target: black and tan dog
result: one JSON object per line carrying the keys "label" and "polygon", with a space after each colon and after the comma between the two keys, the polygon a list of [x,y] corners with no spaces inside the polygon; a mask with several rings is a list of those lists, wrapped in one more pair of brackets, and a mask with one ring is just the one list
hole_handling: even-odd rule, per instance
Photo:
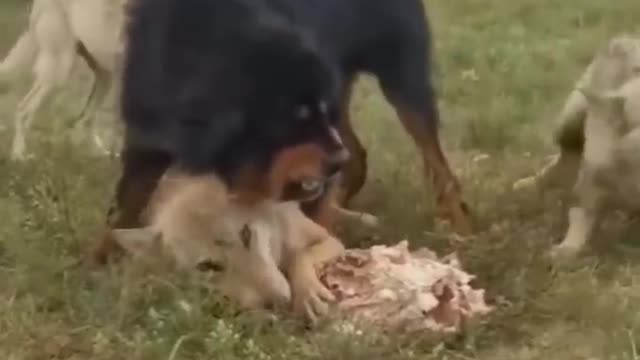
{"label": "black and tan dog", "polygon": [[[394,106],[404,126],[421,149],[426,171],[432,178],[440,207],[460,233],[470,233],[468,210],[462,199],[457,181],[442,151],[438,137],[438,110],[431,78],[430,36],[422,2],[418,0],[135,0],[128,13],[127,46],[121,103],[126,135],[123,153],[123,173],[117,187],[116,206],[111,212],[110,227],[124,228],[138,226],[140,214],[159,178],[170,164],[192,173],[214,172],[232,188],[253,189],[259,195],[268,177],[273,156],[277,151],[303,143],[315,143],[325,150],[327,186],[349,158],[336,129],[340,132],[353,156],[344,170],[344,188],[340,202],[345,202],[355,195],[364,183],[366,175],[365,151],[353,132],[347,114],[351,84],[358,73],[369,72],[377,77],[387,98]],[[304,205],[306,214],[327,227],[324,215],[328,202],[321,197]],[[106,240],[96,252],[97,260],[102,259],[110,242]]]}

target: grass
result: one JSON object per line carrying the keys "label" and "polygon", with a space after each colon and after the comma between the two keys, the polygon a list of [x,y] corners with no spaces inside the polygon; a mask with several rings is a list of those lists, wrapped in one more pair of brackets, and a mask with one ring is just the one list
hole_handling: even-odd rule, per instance
{"label": "grass", "polygon": [[[141,275],[124,265],[94,273],[68,268],[99,232],[118,172],[118,162],[85,154],[66,143],[60,129],[78,109],[88,86],[87,69],[80,66],[60,99],[43,112],[29,141],[38,161],[18,165],[7,160],[13,112],[28,83],[0,97],[0,154],[0,357],[4,359],[376,359],[524,359],[640,359],[637,343],[640,339],[640,260],[636,254],[620,250],[609,243],[623,239],[632,242],[640,239],[619,219],[613,216],[598,235],[593,249],[569,269],[552,269],[542,255],[566,230],[566,210],[557,193],[542,197],[532,192],[511,192],[511,182],[534,171],[553,150],[549,142],[552,120],[573,82],[605,39],[622,31],[639,31],[640,1],[547,0],[433,0],[428,5],[436,42],[437,82],[441,98],[444,137],[448,155],[461,178],[467,198],[475,213],[479,234],[464,251],[464,267],[478,275],[477,285],[484,287],[497,310],[486,322],[437,347],[414,339],[377,337],[373,334],[343,334],[328,327],[305,333],[294,323],[260,321],[252,314],[237,315],[233,308],[185,275]],[[424,188],[419,157],[371,79],[362,78],[352,110],[359,133],[369,149],[370,172],[368,183],[357,204],[380,215],[386,224],[374,235],[351,230],[345,240],[354,245],[409,239],[416,246],[424,245],[447,252],[448,230],[434,219],[428,189]],[[5,0],[0,4],[0,53],[6,53],[24,26],[28,14],[25,1]],[[476,162],[477,154],[487,154],[490,158]]]}

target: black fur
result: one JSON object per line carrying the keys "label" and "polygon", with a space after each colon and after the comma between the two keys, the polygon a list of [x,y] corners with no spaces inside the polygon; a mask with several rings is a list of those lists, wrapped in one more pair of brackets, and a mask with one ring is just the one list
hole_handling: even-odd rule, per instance
{"label": "black fur", "polygon": [[[122,114],[127,128],[127,147],[168,153],[177,165],[194,172],[214,171],[229,182],[240,168],[250,164],[266,170],[275,151],[288,146],[311,141],[321,143],[329,153],[340,149],[329,132],[338,120],[336,116],[340,88],[337,68],[319,52],[312,38],[292,23],[290,18],[275,10],[265,2],[249,0],[134,0],[129,12],[128,43],[122,91]],[[296,117],[296,108],[307,105],[311,111],[307,120]],[[321,101],[325,102],[329,111],[323,114],[317,110]]]}
{"label": "black fur", "polygon": [[[430,33],[421,0],[133,0],[129,13],[128,45],[123,82],[121,108],[126,127],[123,173],[117,188],[118,215],[111,226],[136,227],[138,215],[163,169],[171,163],[193,172],[215,172],[232,186],[237,172],[248,166],[266,173],[275,152],[292,145],[311,142],[319,143],[330,156],[343,148],[330,133],[337,124],[349,84],[359,72],[369,72],[377,78],[385,95],[398,111],[413,115],[402,118],[408,130],[423,150],[433,152],[431,167],[449,168],[437,142],[438,111],[431,79]],[[303,120],[296,115],[300,104],[311,108],[310,116]],[[327,112],[320,111],[319,101],[326,102]]]}

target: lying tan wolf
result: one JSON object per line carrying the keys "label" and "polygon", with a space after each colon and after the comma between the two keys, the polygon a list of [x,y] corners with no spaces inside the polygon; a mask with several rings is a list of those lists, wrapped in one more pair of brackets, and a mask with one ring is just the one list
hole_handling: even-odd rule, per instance
{"label": "lying tan wolf", "polygon": [[[216,176],[189,176],[173,170],[165,175],[154,195],[146,216],[148,227],[141,229],[115,229],[113,235],[116,242],[129,253],[141,260],[170,259],[179,267],[210,272],[218,288],[224,294],[248,308],[258,308],[279,304],[292,304],[294,311],[312,320],[328,311],[327,302],[334,297],[319,280],[316,269],[329,261],[341,256],[344,250],[342,243],[325,229],[304,215],[297,202],[278,203],[264,200],[255,194],[230,193]],[[302,191],[312,196],[320,189],[321,168],[313,166],[315,153],[320,153],[312,146],[300,146],[281,153],[269,187],[271,192]],[[303,183],[302,188],[292,189],[288,184]],[[335,214],[341,216],[345,214],[333,206]]]}
{"label": "lying tan wolf", "polygon": [[576,83],[574,88],[569,95],[557,119],[553,135],[554,142],[560,148],[560,153],[548,164],[535,175],[518,180],[513,185],[514,189],[519,189],[535,186],[542,190],[549,187],[557,185],[567,187],[573,185],[575,182],[582,156],[585,139],[584,131],[587,114],[588,102],[584,95],[578,89],[582,87],[588,87],[602,91],[615,90],[632,78],[640,75],[640,37],[624,34],[615,37],[608,41],[597,53],[592,61]]}
{"label": "lying tan wolf", "polygon": [[125,23],[124,7],[127,0],[34,0],[29,18],[28,28],[23,32],[4,60],[0,61],[0,84],[9,84],[31,70],[34,80],[31,88],[18,105],[14,119],[14,136],[10,156],[17,161],[27,156],[26,136],[38,112],[54,92],[67,85],[73,68],[78,57],[83,58],[95,75],[93,88],[76,126],[76,131],[91,124],[94,142],[98,149],[107,154],[110,150],[99,135],[94,112],[102,107],[118,88],[117,81],[124,52],[124,41],[121,34]]}

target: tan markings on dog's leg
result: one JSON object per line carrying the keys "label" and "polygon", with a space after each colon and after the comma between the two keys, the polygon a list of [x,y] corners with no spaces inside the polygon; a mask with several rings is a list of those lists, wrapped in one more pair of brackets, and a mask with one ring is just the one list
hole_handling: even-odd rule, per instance
{"label": "tan markings on dog's leg", "polygon": [[405,128],[421,151],[425,169],[425,176],[431,180],[436,194],[436,201],[441,216],[448,218],[451,223],[454,230],[461,235],[469,235],[472,231],[471,218],[468,207],[463,200],[460,186],[457,178],[453,173],[443,152],[441,146],[436,128],[428,129],[423,126],[424,120],[420,114],[406,110],[403,107],[397,106],[398,114]]}
{"label": "tan markings on dog's leg", "polygon": [[351,155],[342,173],[342,179],[340,188],[335,201],[342,206],[346,206],[351,199],[360,191],[366,182],[367,170],[367,153],[354,130],[351,121],[349,108],[352,90],[352,81],[350,81],[341,104],[339,124],[339,131],[345,146]]}

